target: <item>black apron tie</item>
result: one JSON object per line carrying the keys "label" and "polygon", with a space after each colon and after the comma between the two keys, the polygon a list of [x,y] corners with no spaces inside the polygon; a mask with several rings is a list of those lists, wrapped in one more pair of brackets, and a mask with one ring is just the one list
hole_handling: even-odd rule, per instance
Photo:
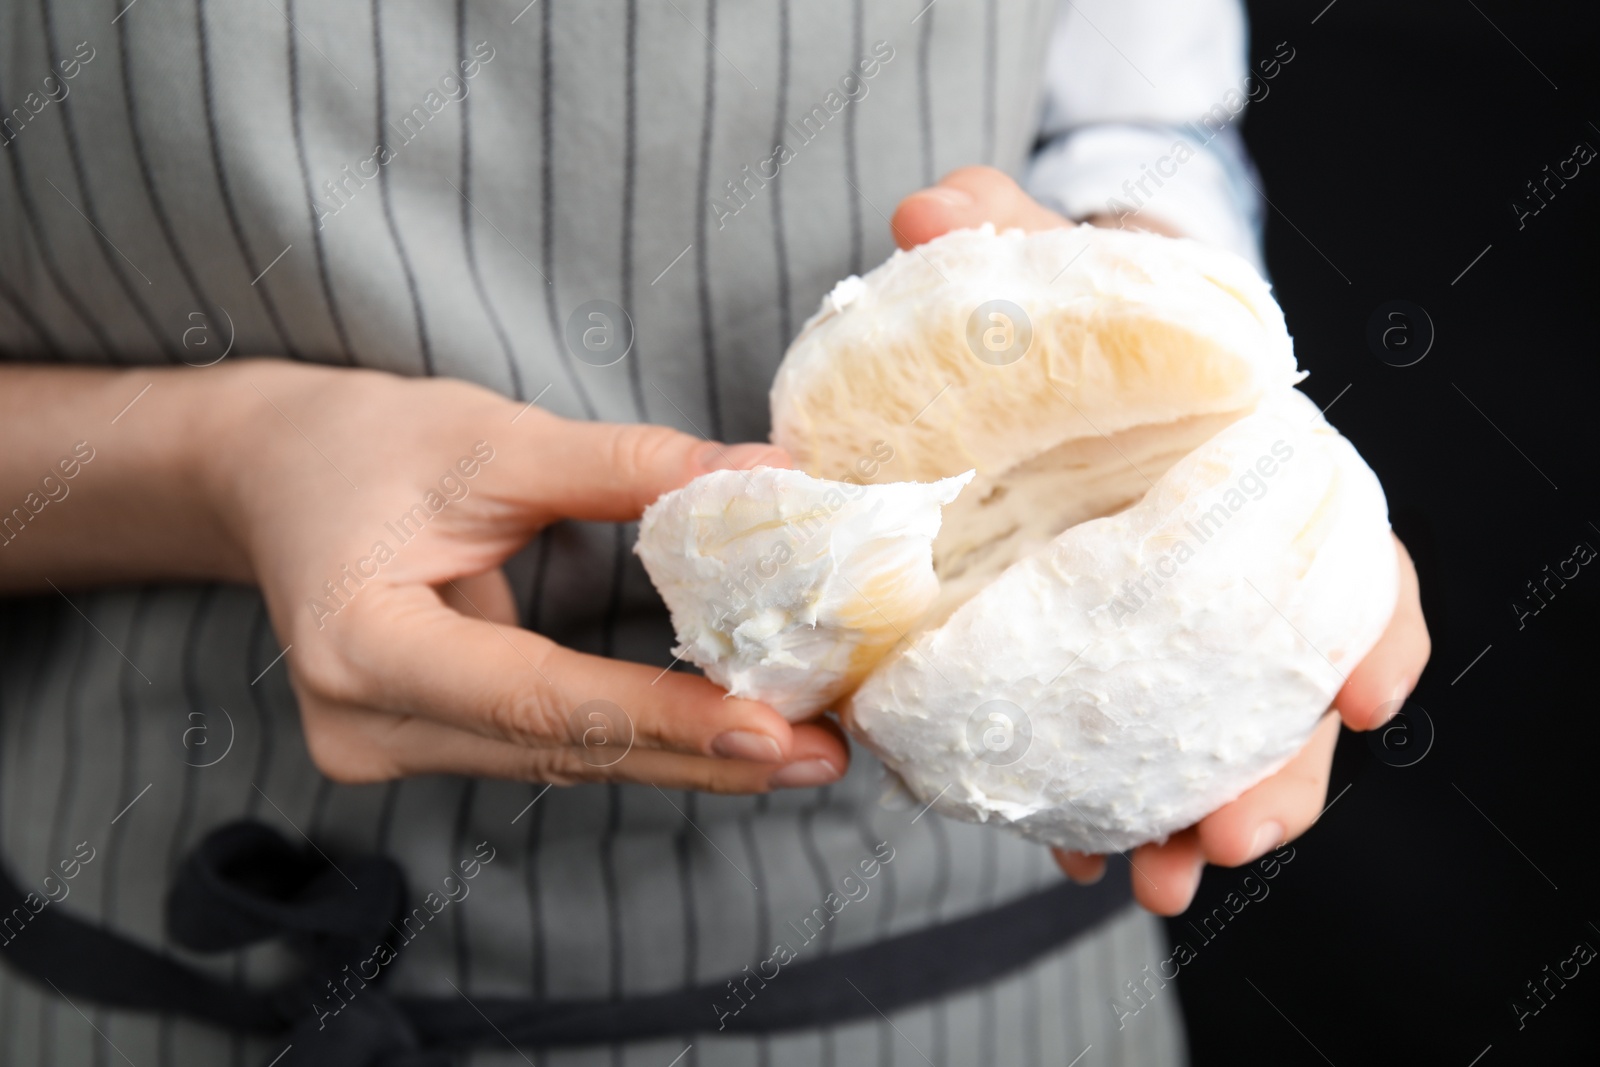
{"label": "black apron tie", "polygon": [[225,825],[209,833],[183,862],[167,900],[166,923],[172,939],[197,952],[229,951],[275,937],[304,943],[313,957],[367,950],[384,938],[405,904],[404,873],[391,859],[378,856],[358,857],[337,869],[260,822],[242,821]]}
{"label": "black apron tie", "polygon": [[[423,1051],[412,1025],[377,985],[387,972],[382,971],[370,982],[357,976],[357,989],[344,984],[352,966],[380,943],[387,943],[406,901],[403,871],[384,856],[357,857],[338,869],[259,822],[241,821],[222,826],[204,838],[183,864],[167,900],[166,924],[173,941],[198,952],[231,951],[274,938],[282,941],[308,964],[307,977],[270,995],[282,1024],[292,1027],[288,1040],[296,1052],[285,1063],[315,1067],[433,1067],[450,1063],[449,1057]],[[348,1003],[329,983],[343,987]]]}
{"label": "black apron tie", "polygon": [[[301,975],[266,991],[223,981],[56,906],[29,908],[25,892],[0,863],[0,915],[22,918],[22,929],[0,948],[0,959],[68,996],[115,1008],[186,1016],[235,1031],[275,1036],[293,1047],[277,1067],[448,1067],[456,1050],[512,1042],[521,1047],[578,1046],[699,1033],[757,1034],[838,1025],[990,983],[1065,943],[1128,905],[1131,895],[1127,861],[1112,856],[1106,878],[1087,888],[1064,882],[989,911],[822,956],[785,963],[767,997],[745,975],[723,976],[691,988],[619,999],[538,1001],[527,998],[389,996],[382,987],[387,967],[369,979],[355,972],[380,944],[397,951],[396,926],[407,904],[404,874],[393,860],[380,856],[341,858],[338,866],[261,823],[241,820],[211,831],[184,860],[167,900],[166,921],[171,940],[197,953],[227,952],[270,940],[279,940],[302,960]],[[729,978],[738,978],[750,999],[729,994]]]}
{"label": "black apron tie", "polygon": [[368,987],[324,1027],[302,1010],[286,1040],[292,1051],[278,1067],[450,1067],[455,1058],[446,1050],[424,1050],[417,1034],[408,1017],[380,990]]}

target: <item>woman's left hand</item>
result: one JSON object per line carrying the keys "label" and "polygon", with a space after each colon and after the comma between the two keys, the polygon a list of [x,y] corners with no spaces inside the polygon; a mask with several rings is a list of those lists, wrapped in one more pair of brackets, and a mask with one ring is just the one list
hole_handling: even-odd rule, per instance
{"label": "woman's left hand", "polygon": [[[1239,867],[1307,831],[1323,811],[1340,720],[1352,730],[1371,730],[1387,723],[1414,688],[1430,654],[1431,643],[1421,609],[1416,572],[1405,547],[1395,539],[1400,568],[1400,593],[1394,614],[1380,641],[1352,672],[1305,747],[1280,770],[1194,825],[1158,844],[1143,844],[1132,852],[1134,894],[1142,905],[1156,914],[1175,915],[1188,908],[1206,863]],[[911,248],[952,230],[992,223],[998,228],[1018,228],[1030,231],[1073,225],[1071,221],[1035,201],[1005,174],[991,168],[973,167],[952,172],[936,186],[907,196],[897,208],[891,226],[900,247]],[[1058,863],[1072,879],[1086,883],[1096,881],[1105,871],[1105,856],[1053,850]],[[1155,222],[1145,227],[1171,232]]]}

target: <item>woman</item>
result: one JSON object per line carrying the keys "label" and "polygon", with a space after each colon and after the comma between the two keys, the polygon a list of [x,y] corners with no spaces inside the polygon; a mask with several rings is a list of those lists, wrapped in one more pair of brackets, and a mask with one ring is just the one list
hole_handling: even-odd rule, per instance
{"label": "woman", "polygon": [[[1190,830],[1133,855],[1138,872],[1083,887],[1062,884],[1042,849],[983,829],[879,805],[876,763],[829,723],[787,724],[770,709],[667,669],[672,640],[660,604],[629,550],[640,510],[704,470],[787,462],[765,438],[765,391],[785,345],[834,280],[942,232],[987,221],[1033,228],[1110,214],[1255,254],[1255,194],[1233,125],[1250,95],[1238,7],[1228,2],[0,6],[13,54],[0,97],[7,156],[0,246],[0,578],[5,600],[0,792],[7,877],[0,1017],[6,1063],[1068,1063],[1092,1045],[1100,1062],[1182,1061],[1176,999],[1142,970],[1166,955],[1157,922],[1187,906],[1205,862],[1249,863],[1304,830],[1322,805],[1338,716],[1283,771]],[[1428,656],[1410,563],[1390,634],[1352,676],[1336,705],[1347,726],[1368,728],[1397,710]],[[1191,149],[1166,183],[1136,183],[1180,138]],[[1058,856],[1070,875],[1093,884],[1105,868],[1100,857]]]}

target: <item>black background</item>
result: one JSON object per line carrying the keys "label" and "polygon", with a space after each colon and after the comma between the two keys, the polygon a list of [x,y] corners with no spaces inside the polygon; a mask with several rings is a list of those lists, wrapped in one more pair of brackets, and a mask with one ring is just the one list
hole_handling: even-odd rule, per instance
{"label": "black background", "polygon": [[[1600,150],[1595,6],[1475,1],[1267,0],[1251,3],[1253,57],[1266,58],[1285,40],[1296,52],[1242,126],[1270,196],[1266,257],[1308,380],[1303,387],[1354,442],[1383,479],[1395,528],[1415,555],[1435,649],[1389,750],[1392,763],[1412,759],[1427,746],[1419,705],[1434,725],[1432,745],[1413,766],[1393,767],[1376,756],[1367,736],[1344,732],[1333,768],[1329,808],[1260,902],[1249,904],[1208,944],[1188,928],[1238,886],[1246,871],[1209,869],[1191,911],[1169,923],[1169,935],[1198,949],[1178,978],[1196,1064],[1467,1064],[1599,1063],[1600,958],[1519,1026],[1510,1003],[1565,958],[1581,940],[1600,950],[1600,886],[1594,845],[1599,728],[1589,672],[1600,658],[1600,558],[1591,563],[1520,629],[1513,605],[1583,542],[1600,549],[1600,506],[1596,500],[1596,246],[1600,159],[1594,160],[1520,227],[1511,205],[1582,141]],[[1436,335],[1423,361],[1400,369],[1378,359],[1365,339],[1374,310],[1399,298],[1423,307]]]}

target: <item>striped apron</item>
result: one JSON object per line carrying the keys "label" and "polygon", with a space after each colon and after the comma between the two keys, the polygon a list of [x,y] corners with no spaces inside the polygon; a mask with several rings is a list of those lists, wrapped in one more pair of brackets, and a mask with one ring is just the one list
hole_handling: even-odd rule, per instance
{"label": "striped apron", "polygon": [[[207,363],[223,351],[466,379],[570,417],[662,423],[727,441],[765,438],[768,386],[787,342],[836,279],[872,267],[893,249],[886,219],[900,198],[957,166],[986,162],[1020,174],[1035,138],[1051,0],[506,0],[494,3],[164,0],[0,1],[0,353],[12,360],[98,364]],[[418,1047],[344,1062],[422,1063],[435,1043],[464,1064],[1069,1064],[1182,1062],[1175,989],[1152,987],[1140,969],[1164,957],[1158,923],[1128,906],[1125,866],[1095,890],[1065,887],[1045,851],[1011,836],[880,802],[882,768],[863,750],[836,785],[749,799],[603,784],[565,788],[438,776],[364,787],[331,784],[309,762],[281,655],[256,591],[232,586],[153,586],[0,601],[0,857],[13,888],[48,903],[0,933],[0,1062],[7,1064],[319,1064],[316,1041],[357,1024],[422,1033]],[[407,916],[430,889],[444,904],[395,929],[380,983],[332,983],[284,1010],[293,1032],[217,1026],[168,1003],[135,1010],[113,967],[60,961],[71,938],[117,938],[147,962],[226,989],[270,990],[294,981],[307,960],[282,937],[206,945],[206,931],[176,930],[167,912],[238,820],[258,820],[288,865],[318,854],[392,873]],[[666,666],[673,634],[622,525],[559,523],[507,565],[525,625],[577,649]],[[579,358],[563,338],[596,300],[627,310],[634,344],[618,363]],[[834,908],[842,878],[877,860],[866,894]],[[1003,935],[1056,924],[1021,950]],[[471,884],[443,879],[475,861]],[[40,881],[73,861],[71,881]]]}

